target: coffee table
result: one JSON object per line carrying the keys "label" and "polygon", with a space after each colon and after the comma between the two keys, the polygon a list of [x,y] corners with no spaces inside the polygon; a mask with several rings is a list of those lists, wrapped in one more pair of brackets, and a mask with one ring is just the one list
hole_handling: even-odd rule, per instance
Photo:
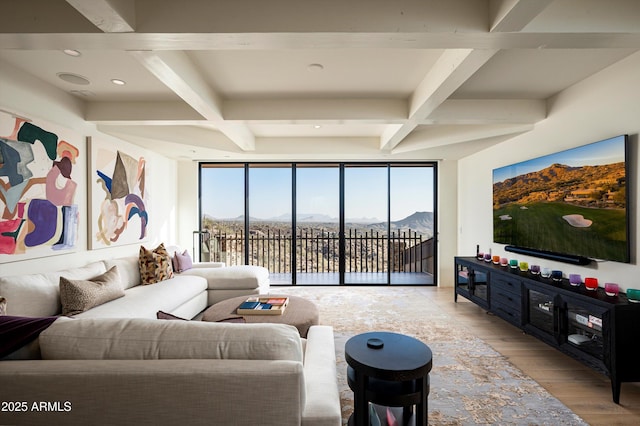
{"label": "coffee table", "polygon": [[236,310],[241,303],[251,296],[241,296],[221,301],[209,307],[203,314],[203,321],[215,322],[233,318],[243,317],[246,323],[281,323],[295,326],[298,330],[301,337],[306,337],[309,328],[313,325],[317,325],[319,321],[319,312],[316,305],[312,302],[303,298],[295,296],[269,294],[268,297],[272,298],[281,297],[289,297],[289,302],[283,314],[281,315],[237,315]]}

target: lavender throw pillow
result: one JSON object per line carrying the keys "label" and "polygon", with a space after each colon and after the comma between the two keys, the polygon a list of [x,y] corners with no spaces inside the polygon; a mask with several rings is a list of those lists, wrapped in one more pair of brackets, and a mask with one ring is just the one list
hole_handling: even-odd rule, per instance
{"label": "lavender throw pillow", "polygon": [[174,263],[174,269],[178,271],[178,272],[182,272],[192,268],[193,266],[192,260],[187,250],[183,250],[185,251],[181,254],[175,251],[173,259]]}

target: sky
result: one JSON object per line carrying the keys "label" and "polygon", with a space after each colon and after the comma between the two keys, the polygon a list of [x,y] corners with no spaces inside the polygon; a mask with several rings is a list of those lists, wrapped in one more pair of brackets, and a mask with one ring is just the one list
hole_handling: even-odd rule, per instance
{"label": "sky", "polygon": [[541,170],[553,164],[558,163],[570,166],[600,165],[620,162],[625,160],[625,153],[624,136],[619,136],[609,139],[582,146],[515,164],[493,170],[493,183],[501,182],[507,179],[524,174]]}
{"label": "sky", "polygon": [[[387,214],[387,167],[345,167],[345,213],[347,218],[371,218],[375,221],[385,221]],[[249,187],[250,216],[263,219],[291,214],[291,168],[256,167],[250,168]],[[244,169],[239,168],[204,168],[202,174],[202,205],[203,213],[218,218],[233,218],[243,214],[244,180]],[[339,167],[299,167],[296,174],[298,214],[323,214],[337,218],[339,214]],[[393,167],[391,171],[392,205],[391,220],[403,219],[417,211],[433,211],[433,169],[416,167]]]}

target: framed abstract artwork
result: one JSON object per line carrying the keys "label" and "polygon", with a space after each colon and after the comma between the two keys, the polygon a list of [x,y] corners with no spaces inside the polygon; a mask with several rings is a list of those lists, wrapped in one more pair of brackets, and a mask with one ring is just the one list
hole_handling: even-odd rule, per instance
{"label": "framed abstract artwork", "polygon": [[87,142],[89,154],[88,168],[89,206],[89,249],[96,249],[121,245],[139,243],[147,240],[149,225],[149,192],[147,186],[147,164],[143,150],[129,144],[107,143],[98,139],[88,137]]}
{"label": "framed abstract artwork", "polygon": [[81,137],[71,130],[0,109],[0,263],[4,263],[65,253],[76,250],[80,212],[77,202],[79,187],[78,177],[84,172],[79,164]]}

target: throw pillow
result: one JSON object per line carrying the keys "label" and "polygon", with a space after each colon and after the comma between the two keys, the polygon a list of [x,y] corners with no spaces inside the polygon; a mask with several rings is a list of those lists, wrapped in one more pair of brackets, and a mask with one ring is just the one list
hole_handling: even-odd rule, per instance
{"label": "throw pillow", "polygon": [[140,247],[139,256],[139,267],[142,286],[156,283],[168,279],[173,278],[174,274],[170,256],[162,242],[160,245],[153,250],[149,250],[142,246]]}
{"label": "throw pillow", "polygon": [[7,303],[6,298],[2,297],[0,297],[0,316],[2,316],[6,315],[6,311]]}
{"label": "throw pillow", "polygon": [[157,319],[170,320],[182,320],[187,321],[189,320],[181,317],[179,317],[174,315],[163,311],[158,311],[156,315]]}
{"label": "throw pillow", "polygon": [[72,280],[61,276],[59,281],[60,291],[60,297],[63,315],[74,315],[85,311],[91,308],[126,295],[120,281],[117,265],[113,267],[103,274],[88,280]]}
{"label": "throw pillow", "polygon": [[182,272],[192,268],[193,266],[192,260],[187,250],[183,250],[185,251],[181,254],[177,252],[174,252],[174,270],[178,272]]}

